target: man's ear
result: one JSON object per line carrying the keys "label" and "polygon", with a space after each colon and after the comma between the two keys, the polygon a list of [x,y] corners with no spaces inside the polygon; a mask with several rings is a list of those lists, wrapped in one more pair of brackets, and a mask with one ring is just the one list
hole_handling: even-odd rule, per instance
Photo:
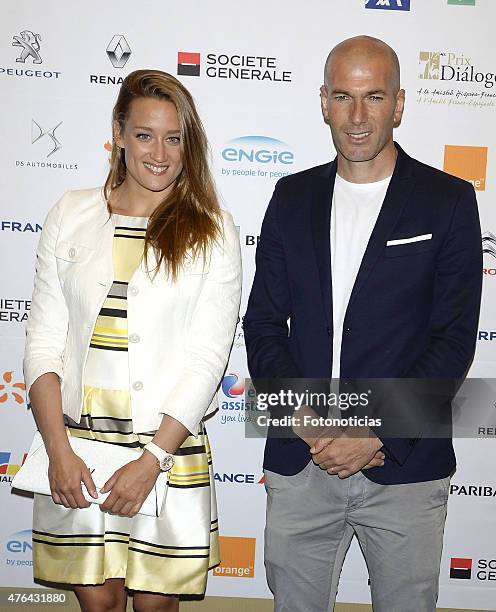
{"label": "man's ear", "polygon": [[328,102],[328,92],[327,87],[325,84],[320,87],[320,93],[321,105],[322,115],[325,122],[327,124],[329,123]]}
{"label": "man's ear", "polygon": [[401,123],[401,121],[404,109],[405,101],[405,89],[400,89],[396,97],[396,104],[394,114],[394,127],[398,127]]}

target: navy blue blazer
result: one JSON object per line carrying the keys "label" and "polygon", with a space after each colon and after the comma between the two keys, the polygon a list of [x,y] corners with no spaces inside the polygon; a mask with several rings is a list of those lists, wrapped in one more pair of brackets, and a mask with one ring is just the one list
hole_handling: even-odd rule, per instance
{"label": "navy blue blazer", "polygon": [[[398,157],[387,193],[364,255],[351,295],[344,320],[340,367],[343,378],[463,378],[473,358],[477,334],[482,278],[481,234],[475,193],[471,184],[414,160],[397,145]],[[264,218],[256,256],[256,272],[243,324],[251,378],[329,378],[332,370],[332,300],[330,254],[330,212],[337,165],[335,161],[285,177],[278,182]],[[454,471],[456,463],[451,439],[419,438],[384,439],[385,465],[362,472],[371,480],[383,484],[418,482],[446,477]],[[270,438],[266,442],[264,468],[285,475],[291,475],[301,471],[311,458],[307,444],[298,437],[284,439]],[[418,236],[432,233],[432,239],[386,247],[386,241]]]}

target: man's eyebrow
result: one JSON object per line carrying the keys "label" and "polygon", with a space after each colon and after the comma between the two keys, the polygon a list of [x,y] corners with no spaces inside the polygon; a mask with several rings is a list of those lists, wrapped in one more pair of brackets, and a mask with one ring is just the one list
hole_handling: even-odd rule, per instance
{"label": "man's eyebrow", "polygon": [[[372,90],[365,92],[364,96],[376,95],[379,94],[384,96],[388,93],[381,89],[375,89],[377,90]],[[349,92],[343,89],[333,89],[330,95],[347,95],[351,96],[353,95]]]}

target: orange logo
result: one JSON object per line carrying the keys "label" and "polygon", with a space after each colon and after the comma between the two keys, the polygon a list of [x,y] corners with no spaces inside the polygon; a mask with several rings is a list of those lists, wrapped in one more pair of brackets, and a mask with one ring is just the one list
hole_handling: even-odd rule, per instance
{"label": "orange logo", "polygon": [[486,179],[487,157],[488,147],[446,145],[444,156],[444,170],[450,174],[469,181],[474,187],[476,191],[485,191],[486,187]]}
{"label": "orange logo", "polygon": [[213,573],[217,576],[235,577],[254,578],[254,573],[256,538],[233,537],[219,536],[221,564],[213,569]]}
{"label": "orange logo", "polygon": [[13,377],[13,371],[6,371],[3,375],[3,382],[7,384],[0,384],[0,403],[6,402],[10,393],[14,400],[19,404],[24,403],[24,395],[14,390],[16,389],[25,390],[26,388],[25,384],[20,382],[12,383]]}
{"label": "orange logo", "polygon": [[105,150],[109,152],[113,151],[112,150],[112,145],[108,140],[104,145]]}

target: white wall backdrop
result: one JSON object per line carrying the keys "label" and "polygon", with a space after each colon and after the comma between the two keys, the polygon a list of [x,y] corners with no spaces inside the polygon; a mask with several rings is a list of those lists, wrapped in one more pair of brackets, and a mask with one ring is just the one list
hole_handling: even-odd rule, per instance
{"label": "white wall backdrop", "polygon": [[[473,376],[495,376],[496,251],[495,172],[496,102],[494,28],[496,9],[495,0],[271,0],[244,2],[239,0],[141,1],[121,0],[74,2],[25,0],[21,3],[4,3],[0,25],[0,84],[2,95],[0,166],[0,503],[0,584],[31,587],[31,500],[10,494],[10,479],[22,461],[35,427],[23,394],[22,362],[24,322],[29,311],[36,243],[47,211],[65,190],[102,184],[106,175],[111,111],[121,77],[138,68],[158,68],[179,76],[195,97],[211,143],[212,161],[219,192],[239,227],[244,260],[243,316],[254,272],[255,245],[263,215],[277,177],[329,160],[334,156],[329,131],[320,118],[319,94],[323,63],[330,48],[346,37],[363,33],[383,38],[397,50],[402,66],[402,84],[407,92],[406,115],[395,137],[412,156],[473,181],[477,191],[486,253],[484,260],[484,300]],[[263,566],[264,489],[261,483],[263,442],[244,438],[244,421],[250,417],[241,393],[247,371],[241,322],[220,396],[221,408],[208,425],[213,443],[224,562],[209,580],[208,594],[244,597],[269,597]],[[496,445],[493,439],[457,441],[459,468],[453,480],[441,573],[440,606],[496,610]],[[358,548],[353,545],[343,571],[339,596],[340,601],[369,602],[368,575]],[[450,567],[466,569],[463,578],[450,577]]]}

